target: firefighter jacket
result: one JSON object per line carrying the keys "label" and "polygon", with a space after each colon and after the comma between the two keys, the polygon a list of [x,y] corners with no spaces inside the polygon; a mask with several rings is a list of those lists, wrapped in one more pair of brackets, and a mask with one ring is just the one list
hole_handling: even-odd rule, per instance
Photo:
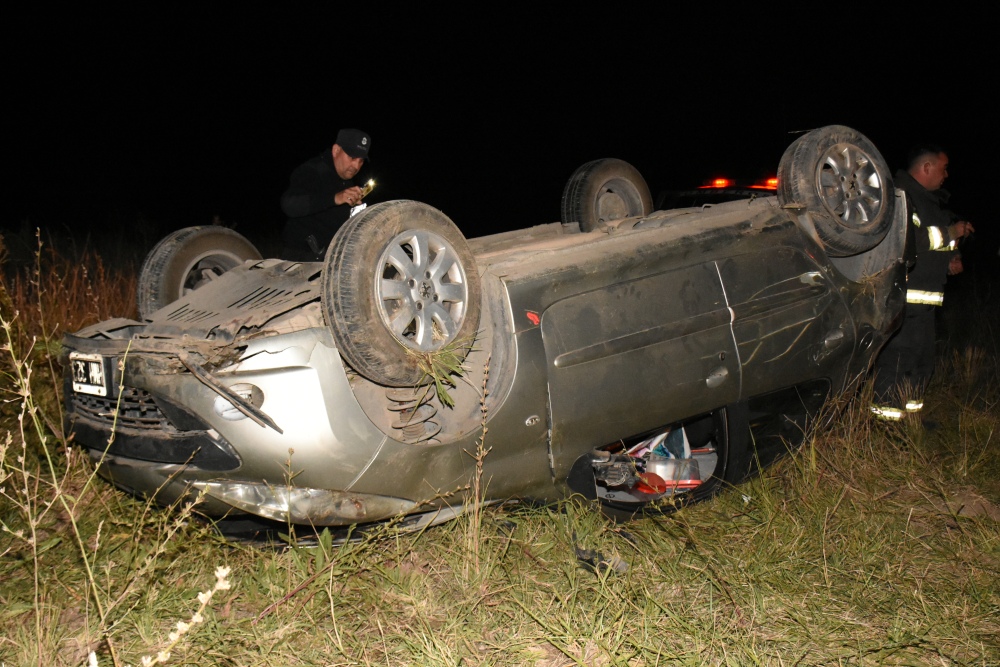
{"label": "firefighter jacket", "polygon": [[941,306],[943,302],[944,285],[947,279],[949,264],[955,249],[955,243],[949,236],[949,225],[956,221],[955,215],[945,207],[950,194],[942,189],[931,191],[926,189],[904,170],[899,170],[895,177],[895,185],[905,190],[909,223],[908,234],[908,243],[916,252],[915,264],[907,278],[907,303]]}

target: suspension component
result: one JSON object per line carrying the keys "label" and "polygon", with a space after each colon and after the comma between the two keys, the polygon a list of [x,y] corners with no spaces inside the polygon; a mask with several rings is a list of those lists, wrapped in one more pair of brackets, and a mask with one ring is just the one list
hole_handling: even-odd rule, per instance
{"label": "suspension component", "polygon": [[388,388],[385,393],[390,402],[387,409],[398,414],[390,426],[397,431],[395,438],[400,441],[409,444],[419,444],[428,442],[441,431],[441,426],[431,419],[437,414],[437,407],[431,404],[435,398],[435,393],[425,387],[415,388]]}

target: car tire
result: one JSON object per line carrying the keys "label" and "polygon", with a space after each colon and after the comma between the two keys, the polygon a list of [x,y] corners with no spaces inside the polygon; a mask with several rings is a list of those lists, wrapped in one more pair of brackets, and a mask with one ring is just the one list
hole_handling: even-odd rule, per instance
{"label": "car tire", "polygon": [[261,255],[254,245],[239,233],[222,226],[194,226],[175,231],[160,241],[147,255],[140,271],[137,288],[137,303],[140,317],[147,318],[154,312],[246,261],[261,259]]}
{"label": "car tire", "polygon": [[581,231],[587,232],[602,228],[605,224],[622,218],[645,215],[652,211],[652,198],[647,184],[637,169],[627,162],[611,157],[588,162],[577,169],[566,184],[562,196],[561,209],[562,223],[579,222]]}
{"label": "car tire", "polygon": [[831,257],[851,256],[871,249],[880,243],[892,225],[895,197],[890,172],[882,155],[864,135],[846,126],[828,126],[808,132],[791,144],[781,158],[778,171],[779,186],[777,194],[780,204],[787,208],[805,208],[809,213],[819,237]]}
{"label": "car tire", "polygon": [[326,254],[322,278],[322,311],[343,359],[359,374],[377,384],[394,387],[415,386],[429,381],[419,363],[422,356],[448,349],[462,361],[471,347],[479,325],[481,301],[480,282],[473,256],[462,233],[444,213],[424,203],[402,200],[376,204],[355,215],[338,231]]}

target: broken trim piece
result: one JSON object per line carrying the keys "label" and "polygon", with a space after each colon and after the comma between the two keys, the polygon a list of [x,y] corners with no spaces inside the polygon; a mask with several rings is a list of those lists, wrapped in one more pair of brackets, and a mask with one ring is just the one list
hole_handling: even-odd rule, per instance
{"label": "broken trim piece", "polygon": [[267,426],[275,430],[278,434],[283,434],[283,430],[265,413],[213,378],[205,370],[193,363],[188,353],[182,352],[177,356],[181,362],[197,379],[231,403],[236,408],[259,425],[263,427]]}

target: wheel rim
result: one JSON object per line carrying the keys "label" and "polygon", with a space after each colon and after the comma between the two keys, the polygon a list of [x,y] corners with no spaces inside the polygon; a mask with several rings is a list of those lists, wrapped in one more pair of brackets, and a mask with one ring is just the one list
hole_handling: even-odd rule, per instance
{"label": "wheel rim", "polygon": [[837,144],[826,151],[819,165],[817,173],[817,184],[818,192],[825,206],[840,219],[851,226],[861,226],[876,219],[885,202],[884,183],[873,161],[868,154],[849,144]]}
{"label": "wheel rim", "polygon": [[182,282],[179,292],[179,296],[184,296],[213,280],[244,262],[244,258],[235,254],[215,251],[210,253],[205,253],[195,258],[182,273]]}
{"label": "wheel rim", "polygon": [[422,352],[430,352],[440,349],[453,340],[460,330],[466,314],[469,296],[465,272],[457,253],[449,242],[437,234],[424,230],[402,232],[389,242],[378,263],[378,273],[375,283],[377,309],[383,323],[393,336],[406,347]]}
{"label": "wheel rim", "polygon": [[603,186],[598,194],[596,204],[596,216],[599,222],[607,222],[617,220],[637,214],[636,210],[641,211],[641,200],[638,194],[630,184],[620,179],[614,179]]}

